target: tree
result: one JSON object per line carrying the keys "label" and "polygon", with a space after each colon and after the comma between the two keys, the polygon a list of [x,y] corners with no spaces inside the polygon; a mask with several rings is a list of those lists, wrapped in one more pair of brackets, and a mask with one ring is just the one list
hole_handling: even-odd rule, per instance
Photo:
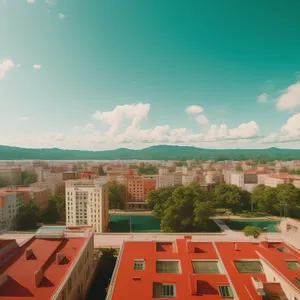
{"label": "tree", "polygon": [[162,217],[167,204],[168,199],[172,196],[172,194],[175,189],[175,187],[169,187],[165,188],[162,188],[155,190],[149,192],[146,197],[146,201],[148,206],[152,211],[152,215],[153,217],[161,219]]}
{"label": "tree", "polygon": [[213,205],[207,192],[201,189],[198,184],[192,184],[188,186],[178,186],[172,193],[165,204],[158,213],[161,215],[161,230],[165,232],[185,232],[204,231],[208,229],[210,224],[210,218],[215,212]]}
{"label": "tree", "polygon": [[109,201],[109,208],[112,209],[124,209],[124,201],[125,191],[125,187],[123,184],[113,183],[114,184],[110,185],[108,193]]}
{"label": "tree", "polygon": [[292,184],[281,184],[277,185],[277,198],[279,202],[277,206],[277,208],[282,215],[282,212],[284,216],[289,216],[294,208],[299,204],[299,195],[298,191],[294,185]]}
{"label": "tree", "polygon": [[16,217],[16,229],[18,230],[22,230],[35,229],[38,219],[39,210],[35,203],[31,200],[27,205],[21,206],[18,213]]}
{"label": "tree", "polygon": [[242,166],[241,165],[237,165],[235,169],[235,170],[239,172],[242,171],[243,171]]}
{"label": "tree", "polygon": [[36,176],[35,174],[29,173],[25,171],[26,172],[22,172],[22,182],[24,186],[29,186],[31,184],[35,183],[37,181]]}
{"label": "tree", "polygon": [[236,213],[241,211],[244,206],[243,199],[243,191],[238,186],[229,184],[220,184],[213,189],[212,195],[217,207],[222,208],[226,208],[231,209],[233,213]]}
{"label": "tree", "polygon": [[138,169],[138,174],[141,175],[145,174],[146,175],[153,175],[158,174],[158,170],[155,166],[149,165],[151,166],[140,166]]}
{"label": "tree", "polygon": [[46,211],[41,214],[39,220],[43,223],[53,224],[60,220],[60,215],[57,209],[57,204],[56,200],[51,197],[49,197],[48,203],[48,207]]}
{"label": "tree", "polygon": [[258,238],[262,232],[262,229],[260,227],[252,226],[246,226],[243,230],[243,231],[246,237],[247,236],[253,236],[254,238]]}
{"label": "tree", "polygon": [[105,176],[106,174],[104,171],[103,166],[99,166],[98,171],[98,175],[101,176]]}
{"label": "tree", "polygon": [[8,186],[9,184],[6,180],[0,177],[0,188]]}
{"label": "tree", "polygon": [[275,206],[276,206],[278,202],[277,195],[277,189],[275,188],[263,185],[257,185],[259,186],[255,187],[252,193],[251,198],[253,202],[256,206],[258,211],[268,214],[267,213],[273,214],[277,212],[276,211]]}
{"label": "tree", "polygon": [[[65,196],[63,195],[55,195],[53,196],[49,196],[48,203],[48,205],[50,200],[50,202],[52,201],[56,203],[57,212],[59,213],[60,219],[61,221],[65,221],[66,219],[66,207]],[[53,211],[54,213],[54,208]]]}

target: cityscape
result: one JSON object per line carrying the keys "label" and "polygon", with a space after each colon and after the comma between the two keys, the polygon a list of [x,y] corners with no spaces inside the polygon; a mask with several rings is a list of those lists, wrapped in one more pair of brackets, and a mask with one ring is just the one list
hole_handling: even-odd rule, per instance
{"label": "cityscape", "polygon": [[202,300],[300,300],[300,0],[184,0],[0,0],[0,300],[149,300],[153,299]]}

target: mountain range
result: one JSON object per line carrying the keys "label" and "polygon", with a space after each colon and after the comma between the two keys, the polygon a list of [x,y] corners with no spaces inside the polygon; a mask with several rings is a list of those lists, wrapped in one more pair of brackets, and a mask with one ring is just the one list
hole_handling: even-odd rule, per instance
{"label": "mountain range", "polygon": [[38,149],[34,149],[6,146],[0,146],[0,160],[85,160],[165,160],[185,160],[189,159],[208,160],[245,160],[249,159],[260,160],[265,160],[269,161],[274,160],[300,160],[300,149],[282,149],[273,147],[266,149],[209,149],[186,146],[159,145],[137,150],[122,148],[111,150],[96,151],[78,150],[65,150],[56,148]]}

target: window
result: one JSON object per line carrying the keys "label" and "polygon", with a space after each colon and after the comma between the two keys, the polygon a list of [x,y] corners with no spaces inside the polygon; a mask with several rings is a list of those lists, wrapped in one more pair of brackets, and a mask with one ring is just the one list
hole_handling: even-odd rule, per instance
{"label": "window", "polygon": [[288,249],[284,247],[281,247],[276,249],[280,252],[284,252],[284,253],[288,252]]}
{"label": "window", "polygon": [[233,298],[233,293],[231,287],[228,285],[221,285],[223,286],[219,286],[219,288],[220,294],[222,298]]}
{"label": "window", "polygon": [[193,271],[196,274],[219,274],[221,273],[218,261],[192,261]]}
{"label": "window", "polygon": [[175,284],[171,284],[163,283],[165,284],[159,283],[154,283],[153,286],[153,297],[156,298],[175,298],[176,294],[176,289]]}
{"label": "window", "polygon": [[260,261],[243,261],[239,260],[241,261],[235,261],[236,268],[237,268],[240,273],[257,273],[255,274],[263,273],[263,269],[261,264]]}
{"label": "window", "polygon": [[299,287],[300,285],[300,279],[296,277],[295,276],[294,280]]}
{"label": "window", "polygon": [[298,261],[294,260],[287,260],[286,262],[288,266],[288,269],[291,270],[299,270],[300,268],[300,263]]}
{"label": "window", "polygon": [[156,272],[159,273],[179,273],[179,261],[167,261],[159,260],[161,261],[156,261]]}
{"label": "window", "polygon": [[134,270],[144,270],[145,268],[145,261],[143,260],[135,260],[134,263]]}

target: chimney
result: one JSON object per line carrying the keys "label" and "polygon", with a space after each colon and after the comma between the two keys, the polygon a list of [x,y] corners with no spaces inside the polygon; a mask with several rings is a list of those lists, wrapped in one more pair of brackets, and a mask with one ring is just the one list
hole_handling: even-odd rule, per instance
{"label": "chimney", "polygon": [[8,278],[7,274],[5,273],[4,273],[0,275],[0,288],[7,282]]}
{"label": "chimney", "polygon": [[56,263],[59,265],[61,265],[66,256],[65,255],[61,253],[57,253],[56,256]]}
{"label": "chimney", "polygon": [[238,244],[239,243],[235,242],[234,247],[234,251],[238,251]]}
{"label": "chimney", "polygon": [[39,269],[35,271],[34,276],[35,281],[35,285],[37,288],[40,284],[43,278],[44,278],[44,274],[42,268],[39,268]]}
{"label": "chimney", "polygon": [[30,248],[26,250],[25,255],[26,256],[26,260],[29,260],[34,258],[34,254],[32,249]]}

